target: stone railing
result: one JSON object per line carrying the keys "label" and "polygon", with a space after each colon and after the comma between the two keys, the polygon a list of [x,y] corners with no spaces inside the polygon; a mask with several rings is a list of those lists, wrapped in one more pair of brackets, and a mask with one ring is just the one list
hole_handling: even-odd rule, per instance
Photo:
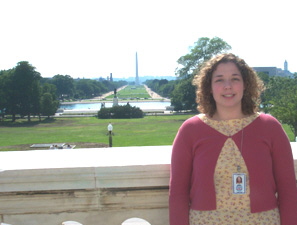
{"label": "stone railing", "polygon": [[[171,146],[150,146],[145,147],[102,148],[90,149],[38,150],[33,151],[11,152],[0,152],[0,224],[23,225],[70,225],[74,224],[93,225],[131,225],[137,223],[129,222],[131,218],[140,218],[147,222],[136,224],[168,225],[168,190],[171,150]],[[294,158],[297,159],[297,143],[292,143]],[[295,166],[297,172],[297,162]]]}
{"label": "stone railing", "polygon": [[171,146],[151,146],[149,147],[135,147],[115,148],[44,150],[13,152],[0,152],[0,223],[15,225],[51,225],[74,224],[68,221],[75,221],[79,224],[88,225],[120,225],[132,218],[140,218],[152,225],[168,225],[168,189]]}

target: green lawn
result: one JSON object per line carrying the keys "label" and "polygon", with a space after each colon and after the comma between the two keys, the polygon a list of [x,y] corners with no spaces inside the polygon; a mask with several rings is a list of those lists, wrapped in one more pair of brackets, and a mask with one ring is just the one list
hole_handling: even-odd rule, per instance
{"label": "green lawn", "polygon": [[[144,86],[142,85],[138,86],[128,85],[127,87],[119,91],[118,90],[117,96],[118,98],[123,99],[127,99],[144,98],[150,98],[150,96],[147,92]],[[106,97],[107,99],[112,98],[115,96],[111,95]]]}
{"label": "green lawn", "polygon": [[[25,120],[18,120],[13,124],[9,121],[0,122],[0,150],[16,150],[4,146],[44,143],[91,142],[92,143],[104,143],[108,145],[107,126],[110,121],[114,126],[113,147],[132,146],[143,146],[166,145],[171,145],[178,129],[185,120],[194,115],[169,115],[167,116],[149,116],[139,119],[110,119],[106,120],[93,117],[59,118],[52,119],[39,122],[34,119],[30,124]],[[291,141],[294,141],[294,136],[287,125],[283,125]]]}
{"label": "green lawn", "polygon": [[49,143],[85,142],[100,143],[104,143],[108,144],[107,126],[110,121],[114,126],[113,147],[128,146],[143,146],[166,145],[171,145],[178,129],[182,122],[193,115],[171,115],[169,116],[149,116],[139,119],[111,119],[105,120],[92,117],[58,118],[44,121],[40,123],[36,121],[29,124],[25,121],[19,120],[12,125],[10,121],[5,123],[2,122],[0,129],[0,143],[1,150],[10,150],[7,148],[1,147],[2,146],[6,146],[26,144]]}
{"label": "green lawn", "polygon": [[284,124],[283,127],[289,138],[291,142],[295,142],[295,139],[294,134],[291,129],[287,124]]}

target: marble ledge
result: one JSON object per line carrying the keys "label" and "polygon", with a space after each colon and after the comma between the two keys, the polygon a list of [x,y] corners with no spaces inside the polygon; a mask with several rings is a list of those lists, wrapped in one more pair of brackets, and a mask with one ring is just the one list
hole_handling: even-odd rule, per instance
{"label": "marble ledge", "polygon": [[156,187],[167,187],[169,182],[170,159],[171,153],[171,146],[144,146],[140,147],[125,147],[86,149],[40,150],[7,152],[0,152],[0,192],[32,191],[80,189],[119,188]]}

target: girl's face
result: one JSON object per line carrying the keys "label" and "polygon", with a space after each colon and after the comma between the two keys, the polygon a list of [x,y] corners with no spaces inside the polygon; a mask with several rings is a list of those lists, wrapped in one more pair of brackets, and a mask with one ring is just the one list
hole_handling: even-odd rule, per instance
{"label": "girl's face", "polygon": [[232,109],[241,111],[241,101],[243,96],[244,88],[244,84],[242,76],[239,70],[236,65],[232,62],[228,62],[226,63],[220,63],[215,70],[212,75],[211,88],[211,92],[216,103],[217,110],[224,109],[228,109],[228,110]]}

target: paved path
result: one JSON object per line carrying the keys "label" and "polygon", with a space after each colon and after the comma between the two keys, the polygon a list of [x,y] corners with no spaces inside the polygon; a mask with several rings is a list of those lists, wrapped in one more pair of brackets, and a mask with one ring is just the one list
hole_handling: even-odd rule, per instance
{"label": "paved path", "polygon": [[147,89],[146,90],[151,97],[151,98],[156,99],[157,99],[164,98],[158,94],[157,93],[153,91],[149,88],[147,87],[149,86],[145,85],[143,86]]}

